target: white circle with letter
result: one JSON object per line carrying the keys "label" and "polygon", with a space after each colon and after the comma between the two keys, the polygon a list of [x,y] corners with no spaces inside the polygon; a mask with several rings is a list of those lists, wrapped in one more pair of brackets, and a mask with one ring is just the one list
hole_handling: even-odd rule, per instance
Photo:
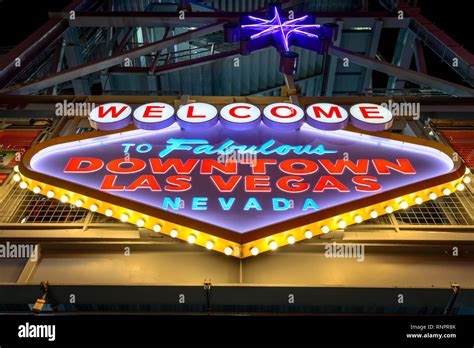
{"label": "white circle with letter", "polygon": [[392,126],[393,122],[393,117],[392,112],[388,109],[380,105],[369,103],[360,103],[353,105],[350,109],[350,113],[351,123],[358,128],[369,131],[384,131],[388,129]]}
{"label": "white circle with letter", "polygon": [[130,123],[132,110],[130,106],[126,104],[120,103],[107,103],[94,108],[89,115],[89,119],[91,126],[96,129],[103,130],[112,130],[119,129],[126,126]]}
{"label": "white circle with letter", "polygon": [[181,106],[176,113],[178,122],[182,128],[187,129],[199,129],[208,128],[216,124],[218,120],[217,116],[218,112],[216,108],[212,105],[205,103],[201,103],[192,103]]}
{"label": "white circle with letter", "polygon": [[287,130],[292,129],[296,129],[300,127],[304,119],[304,111],[298,106],[293,104],[287,103],[274,103],[269,105],[265,107],[263,111],[264,117],[264,123],[273,128]]}
{"label": "white circle with letter", "polygon": [[259,124],[261,120],[261,113],[260,109],[256,106],[251,104],[245,103],[233,103],[225,106],[220,110],[221,122],[223,125],[233,129],[239,130],[244,130],[249,129]]}
{"label": "white circle with letter", "polygon": [[170,125],[174,122],[174,108],[170,105],[165,103],[155,102],[142,105],[135,110],[133,114],[134,122],[138,128],[150,130],[156,129],[160,129],[166,127]]}
{"label": "white circle with letter", "polygon": [[307,117],[307,122],[312,126],[319,129],[326,130],[335,130],[344,128],[348,122],[348,114],[346,110],[340,106],[335,104],[327,103],[317,103],[311,105],[307,107],[306,111]]}

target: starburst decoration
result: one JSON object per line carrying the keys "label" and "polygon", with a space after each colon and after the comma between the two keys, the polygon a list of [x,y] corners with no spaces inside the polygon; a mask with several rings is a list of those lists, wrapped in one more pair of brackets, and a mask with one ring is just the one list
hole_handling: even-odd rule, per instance
{"label": "starburst decoration", "polygon": [[240,53],[243,55],[248,55],[252,52],[270,46],[275,46],[280,53],[280,72],[292,75],[296,73],[298,61],[298,54],[290,50],[290,46],[296,46],[310,50],[320,54],[327,54],[328,49],[337,36],[338,27],[335,23],[317,24],[314,16],[306,14],[296,18],[291,17],[287,19],[282,17],[281,12],[281,6],[278,4],[270,4],[267,13],[265,17],[256,15],[243,15],[240,20],[240,25],[233,23],[227,23],[224,27],[224,35],[226,42],[235,42],[240,41]]}
{"label": "starburst decoration", "polygon": [[279,12],[278,7],[274,6],[273,9],[273,18],[270,20],[248,15],[246,19],[253,24],[245,24],[241,25],[242,35],[246,36],[245,34],[250,33],[249,38],[253,40],[272,35],[275,41],[277,47],[281,47],[285,51],[290,51],[291,39],[296,36],[302,36],[310,39],[317,40],[321,39],[317,32],[321,30],[321,25],[314,24],[314,19],[308,15],[286,21],[284,21]]}

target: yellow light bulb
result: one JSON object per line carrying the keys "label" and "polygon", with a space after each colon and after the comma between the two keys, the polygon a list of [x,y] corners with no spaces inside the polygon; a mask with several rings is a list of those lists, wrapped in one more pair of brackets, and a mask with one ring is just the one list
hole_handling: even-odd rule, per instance
{"label": "yellow light bulb", "polygon": [[35,186],[33,189],[33,191],[36,195],[37,194],[41,192],[41,188],[39,186]]}
{"label": "yellow light bulb", "polygon": [[224,253],[229,256],[232,255],[233,251],[233,248],[228,246],[228,248],[227,246],[224,250]]}
{"label": "yellow light bulb", "polygon": [[61,202],[64,203],[68,202],[69,198],[67,195],[62,195],[60,199]]}
{"label": "yellow light bulb", "polygon": [[278,248],[278,244],[274,241],[271,241],[269,244],[269,248],[272,250],[276,250]]}
{"label": "yellow light bulb", "polygon": [[176,238],[178,235],[178,231],[176,229],[172,229],[170,232],[170,236],[173,238]]}
{"label": "yellow light bulb", "polygon": [[120,220],[123,222],[127,222],[129,218],[129,217],[128,215],[124,213],[124,215],[123,213],[120,217]]}
{"label": "yellow light bulb", "polygon": [[191,236],[190,234],[187,238],[188,243],[192,244],[196,242],[196,238],[195,236],[191,234]]}
{"label": "yellow light bulb", "polygon": [[408,202],[404,201],[401,201],[400,204],[400,208],[405,209],[407,209],[409,206]]}
{"label": "yellow light bulb", "polygon": [[362,216],[358,215],[357,214],[354,218],[354,221],[357,223],[361,223],[363,220]]}
{"label": "yellow light bulb", "polygon": [[450,195],[451,194],[451,190],[449,188],[445,188],[443,191],[443,194],[446,195]]}
{"label": "yellow light bulb", "polygon": [[463,179],[463,181],[465,184],[469,184],[471,181],[471,177],[469,176],[465,176]]}
{"label": "yellow light bulb", "polygon": [[19,171],[19,169],[18,165],[15,165],[14,168],[13,168],[16,173],[20,172]]}
{"label": "yellow light bulb", "polygon": [[306,231],[305,232],[305,238],[310,239],[313,237],[313,233],[309,230],[308,230]]}
{"label": "yellow light bulb", "polygon": [[95,212],[98,210],[98,206],[95,204],[91,204],[89,208],[90,211]]}
{"label": "yellow light bulb", "polygon": [[323,225],[321,228],[321,231],[326,234],[327,233],[331,230],[330,229],[327,225]]}
{"label": "yellow light bulb", "polygon": [[212,250],[214,247],[214,242],[210,241],[207,241],[205,245],[208,250]]}
{"label": "yellow light bulb", "polygon": [[295,237],[290,235],[289,237],[288,235],[287,242],[289,244],[294,244],[296,241]]}
{"label": "yellow light bulb", "polygon": [[429,197],[431,200],[435,200],[437,198],[437,194],[433,192],[432,191],[429,195]]}
{"label": "yellow light bulb", "polygon": [[75,202],[75,206],[78,207],[82,207],[83,205],[83,201],[81,200],[76,200]]}
{"label": "yellow light bulb", "polygon": [[26,189],[28,186],[29,185],[25,182],[24,181],[20,182],[19,187],[22,189]]}
{"label": "yellow light bulb", "polygon": [[111,217],[113,215],[113,211],[110,209],[106,209],[105,214],[107,217]]}
{"label": "yellow light bulb", "polygon": [[145,225],[145,221],[142,219],[138,219],[136,222],[137,227],[139,227],[139,228],[144,226]]}
{"label": "yellow light bulb", "polygon": [[153,231],[157,233],[159,233],[162,229],[161,225],[159,224],[155,224],[153,227]]}
{"label": "yellow light bulb", "polygon": [[21,179],[20,175],[16,174],[13,176],[13,181],[18,182],[22,181],[21,180]]}
{"label": "yellow light bulb", "polygon": [[343,220],[339,220],[338,222],[338,226],[340,229],[344,229],[347,225],[345,221]]}
{"label": "yellow light bulb", "polygon": [[250,250],[250,251],[253,256],[257,256],[259,253],[259,249],[256,247],[252,247]]}
{"label": "yellow light bulb", "polygon": [[46,195],[48,198],[53,198],[55,194],[54,193],[54,192],[50,190],[50,191],[47,192]]}
{"label": "yellow light bulb", "polygon": [[460,183],[456,186],[456,189],[459,191],[463,191],[465,188],[464,184]]}
{"label": "yellow light bulb", "polygon": [[423,199],[421,197],[417,196],[415,199],[415,203],[418,204],[418,205],[423,203]]}
{"label": "yellow light bulb", "polygon": [[374,210],[373,209],[370,213],[371,218],[377,218],[378,216],[378,212]]}
{"label": "yellow light bulb", "polygon": [[393,212],[395,210],[390,206],[386,206],[385,209],[386,213],[387,213],[389,214]]}

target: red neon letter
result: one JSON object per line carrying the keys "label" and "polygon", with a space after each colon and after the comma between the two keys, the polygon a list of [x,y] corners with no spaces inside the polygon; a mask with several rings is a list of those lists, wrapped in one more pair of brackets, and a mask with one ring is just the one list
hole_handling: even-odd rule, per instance
{"label": "red neon letter", "polygon": [[248,192],[271,192],[271,188],[267,186],[271,185],[270,184],[269,181],[270,177],[268,176],[246,176],[245,179],[245,191]]}
{"label": "red neon letter", "polygon": [[389,169],[391,169],[398,172],[404,174],[416,174],[416,172],[408,159],[396,159],[397,163],[390,162],[384,159],[373,159],[372,162],[374,165],[378,174],[385,175],[391,174]]}
{"label": "red neon letter", "polygon": [[105,118],[110,111],[112,113],[111,117],[113,118],[117,118],[121,114],[127,109],[127,106],[124,106],[117,112],[116,106],[108,106],[108,107],[104,113],[104,107],[105,106],[101,105],[98,110],[98,118]]}
{"label": "red neon letter", "polygon": [[232,192],[238,183],[241,179],[241,176],[234,175],[229,178],[227,182],[223,181],[225,180],[220,176],[212,176],[210,177],[213,182],[220,192]]}
{"label": "red neon letter", "polygon": [[[285,173],[292,174],[307,175],[315,173],[318,169],[318,165],[314,161],[303,159],[297,159],[295,160],[285,160],[281,162],[279,166],[280,170]],[[300,169],[295,168],[296,164],[304,167]]]}
{"label": "red neon letter", "polygon": [[279,189],[286,192],[295,193],[302,192],[306,191],[309,187],[309,183],[300,183],[305,179],[299,176],[287,176],[279,179],[276,184]]}
{"label": "red neon letter", "polygon": [[[270,109],[270,113],[274,116],[280,118],[289,118],[293,117],[297,115],[297,110],[294,108],[289,106],[283,105],[278,105],[280,106],[276,106]],[[276,111],[283,108],[284,109],[287,109],[291,111],[289,115],[286,116],[280,115]]]}
{"label": "red neon letter", "polygon": [[[135,158],[126,159],[124,158],[119,158],[109,162],[106,167],[109,172],[116,173],[123,173],[128,174],[140,172],[142,170],[146,167],[146,163],[143,160]],[[121,166],[126,164],[125,169]]]}
{"label": "red neon letter", "polygon": [[115,185],[115,182],[117,178],[117,175],[112,175],[106,174],[108,175],[105,175],[100,188],[101,190],[114,191],[123,191],[125,187],[126,186],[120,185]]}
{"label": "red neon letter", "polygon": [[[102,168],[104,164],[102,160],[96,158],[88,157],[72,157],[69,161],[64,170],[65,173],[89,173],[97,171]],[[81,166],[85,163],[88,166],[83,167]]]}
{"label": "red neon letter", "polygon": [[152,173],[157,174],[163,174],[168,172],[172,167],[177,174],[188,174],[194,169],[197,164],[199,160],[197,159],[190,159],[183,163],[181,159],[173,158],[167,159],[163,164],[161,159],[155,158],[150,158],[149,161],[152,171]]}
{"label": "red neon letter", "polygon": [[349,189],[338,180],[332,176],[322,176],[317,183],[314,189],[313,188],[313,192],[322,192],[327,189],[335,189],[339,191],[340,192],[349,192]]}
{"label": "red neon letter", "polygon": [[200,174],[213,174],[214,169],[215,169],[225,174],[237,174],[237,162],[233,161],[228,161],[225,163],[219,163],[218,161],[210,159],[203,159],[201,162]]}
{"label": "red neon letter", "polygon": [[131,184],[131,185],[126,188],[127,191],[134,191],[140,188],[147,188],[151,190],[152,191],[161,191],[161,189],[156,179],[153,175],[143,175],[139,177]]}
{"label": "red neon letter", "polygon": [[255,174],[266,174],[266,166],[267,164],[274,165],[278,162],[274,159],[258,159],[254,162],[254,166],[252,168],[252,173]]}
{"label": "red neon letter", "polygon": [[191,180],[191,176],[180,175],[177,175],[173,176],[168,176],[167,181],[168,185],[164,186],[166,191],[180,192],[189,190],[192,186],[190,182]]}
{"label": "red neon letter", "polygon": [[331,106],[328,112],[326,113],[320,106],[316,105],[314,107],[313,105],[313,110],[315,118],[321,118],[321,114],[325,116],[324,117],[328,118],[332,118],[332,114],[336,113],[336,118],[342,118],[342,115],[339,107],[337,106]]}
{"label": "red neon letter", "polygon": [[382,186],[377,182],[377,178],[374,176],[357,176],[353,177],[352,182],[357,185],[355,188],[356,191],[361,192],[375,192],[381,190]]}
{"label": "red neon letter", "polygon": [[251,116],[249,114],[243,115],[237,115],[237,113],[235,111],[240,108],[247,109],[247,110],[251,108],[250,106],[240,105],[242,106],[236,106],[229,109],[229,115],[236,118],[247,118]]}
{"label": "red neon letter", "polygon": [[369,160],[365,159],[357,160],[356,164],[350,160],[345,160],[337,159],[334,165],[330,160],[326,159],[319,160],[320,164],[324,167],[329,174],[336,174],[340,175],[344,172],[347,167],[350,171],[355,174],[367,174],[369,162]]}
{"label": "red neon letter", "polygon": [[207,116],[203,115],[193,115],[194,111],[194,107],[192,104],[191,106],[187,106],[188,108],[186,116],[188,118],[204,118]]}
{"label": "red neon letter", "polygon": [[383,119],[383,117],[379,112],[379,108],[376,106],[360,106],[359,108],[363,117],[367,119]]}
{"label": "red neon letter", "polygon": [[143,118],[161,118],[162,116],[163,109],[166,108],[163,106],[152,105],[146,107],[143,114]]}

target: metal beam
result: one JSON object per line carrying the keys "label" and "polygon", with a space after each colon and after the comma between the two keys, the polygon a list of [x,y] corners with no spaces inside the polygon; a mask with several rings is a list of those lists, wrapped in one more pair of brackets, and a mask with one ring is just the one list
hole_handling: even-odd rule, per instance
{"label": "metal beam", "polygon": [[[0,58],[0,88],[6,86],[11,80],[14,77],[26,68],[32,60],[42,52],[62,34],[68,27],[68,21],[64,18],[52,18],[43,25],[14,48],[7,54]],[[69,17],[69,11],[73,10],[84,9],[88,2],[83,0],[76,0],[64,9],[64,13]],[[20,67],[15,66],[15,62],[18,57],[21,63]]]}
{"label": "metal beam", "polygon": [[[377,20],[374,24],[372,31],[372,38],[371,45],[369,51],[368,56],[373,58],[376,56],[377,50],[379,43],[383,26],[383,21]],[[361,91],[364,92],[371,86],[372,78],[372,69],[366,68],[364,75],[364,79],[362,85]]]}
{"label": "metal beam", "polygon": [[[53,54],[51,62],[50,73],[55,73],[59,72],[62,68],[62,62],[64,57],[65,49],[65,42],[64,40],[60,40],[57,45]],[[54,86],[48,89],[48,94],[57,95],[57,88],[58,87]]]}
{"label": "metal beam", "polygon": [[[144,11],[138,12],[114,12],[103,11],[99,12],[76,12],[76,16],[74,20],[69,20],[69,25],[73,27],[169,27],[192,27],[201,26],[224,21],[238,23],[240,18],[240,14],[227,12],[191,12],[185,14],[185,19],[180,19],[177,12],[148,12]],[[51,18],[62,19],[68,19],[68,14],[63,12],[54,12],[49,14]]]}
{"label": "metal beam", "polygon": [[[215,60],[238,55],[240,54],[240,49],[239,49],[218,53],[215,54],[188,60],[158,66],[154,68],[153,73],[156,74],[175,71],[182,69],[188,68],[191,66],[195,67]],[[139,67],[115,67],[110,70],[110,72],[115,73],[150,73],[149,68]]]}
{"label": "metal beam", "polygon": [[[437,55],[452,69],[470,85],[474,87],[474,55],[444,32],[432,23],[420,13],[420,9],[415,7],[410,7],[408,2],[400,3],[399,8],[409,15],[411,19],[409,27],[413,30],[419,39]],[[457,64],[453,63],[455,59]],[[458,24],[463,26],[463,23]]]}
{"label": "metal beam", "polygon": [[[65,32],[64,37],[66,44],[64,52],[65,54],[67,64],[69,69],[79,66],[83,65],[85,63],[80,42],[78,33],[76,28],[70,28]],[[84,76],[80,77],[72,80],[72,83],[75,95],[90,95],[91,93],[88,77]]]}
{"label": "metal beam", "polygon": [[417,84],[435,89],[447,94],[457,96],[474,96],[474,89],[473,89],[431,76],[411,70],[402,68],[395,65],[377,60],[342,48],[331,46],[328,51],[330,55],[342,58],[346,57],[350,59],[350,62],[374,70],[379,71],[388,75],[397,77]]}
{"label": "metal beam", "polygon": [[135,30],[135,28],[129,28],[122,39],[121,40],[118,45],[118,47],[115,52],[116,53],[121,53],[128,43],[132,35]]}
{"label": "metal beam", "polygon": [[[184,20],[179,18],[176,12],[126,12],[112,12],[108,11],[94,12],[80,12],[78,11],[74,20],[69,20],[70,27],[175,27],[197,27],[221,21],[232,23],[239,23],[240,13],[224,12],[220,11],[212,12],[196,12],[186,13]],[[384,22],[384,27],[391,28],[405,28],[409,26],[410,18],[399,19],[386,12],[316,12],[311,14],[316,17],[318,23],[325,23],[334,22],[337,20],[343,20],[345,24],[344,28],[354,26],[365,26],[375,18],[379,19]],[[50,18],[68,20],[68,14],[63,12],[52,12]]]}
{"label": "metal beam", "polygon": [[417,71],[422,73],[427,74],[427,67],[424,54],[423,47],[423,46],[420,41],[416,40],[414,54]]}
{"label": "metal beam", "polygon": [[[337,62],[337,57],[325,56],[330,59],[329,68],[328,70],[326,83],[325,90],[325,96],[332,96],[336,74]],[[342,39],[343,21],[338,20],[340,21],[337,21],[338,29],[337,38],[335,42],[334,41],[334,46],[340,46],[341,40]]]}
{"label": "metal beam", "polygon": [[[149,74],[154,74],[156,65],[158,61],[161,51],[156,51],[155,54],[155,56],[150,64],[149,69]],[[163,35],[162,40],[166,39],[167,38],[171,28],[167,27],[164,32]]]}
{"label": "metal beam", "polygon": [[56,74],[53,74],[45,78],[30,82],[24,83],[0,90],[0,94],[30,94],[46,88],[94,73],[122,63],[125,58],[133,59],[171,46],[179,43],[188,41],[214,32],[222,29],[224,23],[217,23],[197,29],[163,40],[131,50],[122,53],[118,53],[106,58],[65,70]]}
{"label": "metal beam", "polygon": [[[404,29],[400,29],[395,48],[395,50],[392,61],[392,64],[396,65],[402,68],[409,69],[412,61],[414,49],[414,45],[416,36],[410,29],[406,28]],[[397,78],[397,76],[390,76],[387,85],[387,89],[403,89],[405,85],[405,81]]]}

